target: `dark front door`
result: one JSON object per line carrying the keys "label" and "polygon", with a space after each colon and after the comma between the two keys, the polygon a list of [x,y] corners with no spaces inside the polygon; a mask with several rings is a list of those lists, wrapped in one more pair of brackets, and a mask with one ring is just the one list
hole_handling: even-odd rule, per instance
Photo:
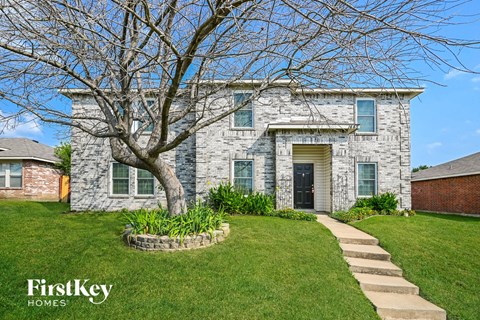
{"label": "dark front door", "polygon": [[313,164],[294,164],[294,207],[300,209],[314,209],[313,192],[313,187],[314,183],[313,176]]}

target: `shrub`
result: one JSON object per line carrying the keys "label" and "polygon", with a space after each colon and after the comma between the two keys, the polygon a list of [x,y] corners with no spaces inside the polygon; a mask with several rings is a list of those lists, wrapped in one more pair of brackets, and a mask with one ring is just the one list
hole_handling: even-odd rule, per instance
{"label": "shrub", "polygon": [[220,184],[217,188],[210,188],[207,202],[213,209],[218,210],[223,210],[230,214],[242,214],[244,209],[243,205],[245,201],[245,197],[243,193],[238,190],[235,190],[233,186],[229,184]]}
{"label": "shrub", "polygon": [[371,198],[358,198],[355,203],[353,207],[360,208],[372,208]]}
{"label": "shrub", "polygon": [[271,216],[297,220],[316,221],[316,215],[295,210],[290,208],[279,210],[275,210],[275,200],[274,195],[268,195],[256,192],[244,195],[243,191],[235,189],[231,184],[221,184],[217,187],[209,190],[207,203],[215,210],[222,210],[230,214],[245,214]]}
{"label": "shrub", "polygon": [[277,217],[290,219],[295,220],[315,221],[317,220],[317,216],[316,215],[312,213],[308,213],[301,211],[297,211],[291,208],[284,208],[286,209],[276,210],[273,211],[268,215]]}
{"label": "shrub", "polygon": [[167,210],[163,209],[141,209],[133,211],[124,211],[124,216],[126,223],[130,225],[134,234],[150,234],[162,236],[166,235],[170,237],[180,237],[181,241],[186,236],[199,234],[204,232],[213,235],[214,230],[219,229],[225,218],[223,211],[216,212],[209,207],[204,205],[199,202],[195,206],[191,208],[183,215],[170,216]]}
{"label": "shrub", "polygon": [[370,208],[378,212],[383,212],[384,214],[388,214],[395,211],[398,205],[398,201],[394,193],[387,192],[379,195],[375,195],[369,198],[361,198],[357,200],[354,206],[356,208]]}
{"label": "shrub", "polygon": [[208,196],[208,203],[214,210],[222,210],[230,214],[244,214],[263,215],[267,215],[274,210],[274,195],[267,195],[257,192],[244,195],[243,191],[235,189],[231,184],[220,184],[218,187],[210,189]]}
{"label": "shrub", "polygon": [[244,198],[244,205],[241,211],[246,214],[261,215],[267,215],[274,210],[274,197],[271,195],[267,195],[260,193],[252,193],[245,197]]}
{"label": "shrub", "polygon": [[349,222],[357,220],[361,220],[367,217],[374,215],[378,214],[377,213],[376,211],[370,208],[366,207],[359,207],[355,208],[355,207],[347,211],[342,211],[332,212],[331,217],[344,222]]}
{"label": "shrub", "polygon": [[396,209],[398,202],[394,193],[385,193],[369,198],[365,198],[357,199],[356,203],[350,210],[333,212],[330,216],[338,220],[345,222],[349,222],[366,218],[373,215],[385,215],[408,216],[415,216],[415,211],[406,209],[402,210],[398,210]]}

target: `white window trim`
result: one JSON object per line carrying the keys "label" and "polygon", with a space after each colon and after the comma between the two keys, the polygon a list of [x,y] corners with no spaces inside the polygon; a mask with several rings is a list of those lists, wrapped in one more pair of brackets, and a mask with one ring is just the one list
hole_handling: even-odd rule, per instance
{"label": "white window trim", "polygon": [[255,192],[255,164],[253,159],[233,159],[231,163],[231,177],[230,182],[232,186],[235,186],[234,182],[235,180],[235,162],[242,161],[248,161],[252,163],[252,192]]}
{"label": "white window trim", "polygon": [[21,180],[21,186],[19,187],[11,187],[10,184],[10,178],[11,176],[10,165],[9,168],[5,170],[5,186],[3,187],[0,186],[0,189],[12,189],[19,190],[23,189],[24,185],[24,181],[23,162],[21,161],[10,161],[8,162],[1,162],[1,164],[7,164],[9,165],[13,163],[19,163],[21,166],[21,176],[20,174]]}
{"label": "white window trim", "polygon": [[113,164],[116,163],[120,163],[118,162],[110,162],[109,175],[109,185],[110,183],[109,192],[109,196],[114,197],[126,197],[130,196],[131,188],[131,177],[130,166],[126,166],[128,167],[128,193],[122,194],[114,194],[113,191]]}
{"label": "white window trim", "polygon": [[155,176],[153,176],[153,193],[151,194],[139,194],[138,191],[138,168],[135,168],[135,197],[139,197],[150,198],[155,196],[156,194],[156,190],[157,184]]}
{"label": "white window trim", "polygon": [[[252,126],[250,127],[239,127],[235,126],[235,121],[234,117],[236,112],[233,112],[231,116],[231,129],[244,130],[253,130],[255,127],[255,109],[254,104],[252,99],[250,102],[251,103],[252,121]],[[241,94],[249,93],[253,95],[253,90],[234,90],[231,97],[232,99],[232,104],[234,107],[235,100],[234,95],[238,93]],[[239,111],[243,109],[240,109],[236,111]]]}
{"label": "white window trim", "polygon": [[372,131],[361,131],[357,130],[355,133],[359,135],[372,135],[377,134],[377,103],[375,98],[363,97],[359,97],[355,99],[355,118],[354,122],[358,124],[358,101],[365,101],[365,100],[374,102],[374,113],[373,117],[374,121],[374,130]]}
{"label": "white window trim", "polygon": [[371,196],[359,195],[359,165],[362,164],[371,164],[375,165],[375,181],[374,188],[375,186],[374,195],[377,195],[378,193],[378,163],[376,162],[357,162],[356,165],[356,180],[355,178],[356,186],[355,191],[356,193],[356,197],[359,198],[369,198],[373,196]]}

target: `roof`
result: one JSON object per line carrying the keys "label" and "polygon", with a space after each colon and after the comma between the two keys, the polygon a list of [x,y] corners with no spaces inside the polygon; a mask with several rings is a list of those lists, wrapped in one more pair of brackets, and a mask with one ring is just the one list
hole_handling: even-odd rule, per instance
{"label": "roof", "polygon": [[0,138],[0,160],[21,160],[25,159],[34,160],[52,163],[58,162],[59,160],[54,154],[54,148],[40,143],[36,141],[25,138]]}
{"label": "roof", "polygon": [[471,175],[480,174],[480,152],[455,160],[426,169],[412,174],[412,181],[418,181],[438,179],[445,178],[463,176]]}
{"label": "roof", "polygon": [[[341,94],[364,95],[397,94],[406,94],[412,99],[420,94],[424,92],[424,88],[298,88],[298,84],[296,82],[289,80],[277,80],[271,83],[277,86],[284,86],[291,87],[295,94],[317,94],[321,93],[328,94]],[[213,80],[211,81],[203,81],[199,83],[202,85],[219,85],[223,84],[231,86],[260,86],[264,82],[261,80],[238,80],[230,82],[226,80]],[[87,95],[91,94],[91,90],[87,89],[60,89],[58,92],[68,97],[75,95]],[[159,89],[148,89],[148,93],[157,91]]]}
{"label": "roof", "polygon": [[316,94],[321,93],[336,94],[340,94],[369,95],[392,94],[406,94],[412,99],[420,94],[424,92],[425,88],[314,88],[312,89],[300,89],[296,90],[296,94]]}

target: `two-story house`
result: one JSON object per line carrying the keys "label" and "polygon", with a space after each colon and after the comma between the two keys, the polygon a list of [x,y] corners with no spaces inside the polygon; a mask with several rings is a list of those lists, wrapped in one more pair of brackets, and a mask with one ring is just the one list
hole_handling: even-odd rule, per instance
{"label": "two-story house", "polygon": [[[168,157],[184,187],[188,200],[192,201],[205,195],[210,188],[222,182],[229,182],[246,190],[276,194],[277,208],[289,207],[327,212],[346,209],[353,205],[357,198],[390,191],[397,195],[400,208],[411,208],[410,171],[410,100],[424,91],[420,88],[386,89],[319,89],[299,90],[285,85],[267,90],[256,99],[237,112],[197,132],[174,150],[168,152]],[[72,138],[71,210],[103,209],[112,210],[123,208],[154,207],[166,201],[160,185],[149,172],[117,163],[112,160],[108,140],[94,138],[74,128]],[[226,95],[209,98],[216,103],[240,104],[250,95],[255,82],[245,82],[230,86]],[[98,108],[93,99],[87,92],[79,90],[65,90],[64,94],[71,97],[73,114]]]}

